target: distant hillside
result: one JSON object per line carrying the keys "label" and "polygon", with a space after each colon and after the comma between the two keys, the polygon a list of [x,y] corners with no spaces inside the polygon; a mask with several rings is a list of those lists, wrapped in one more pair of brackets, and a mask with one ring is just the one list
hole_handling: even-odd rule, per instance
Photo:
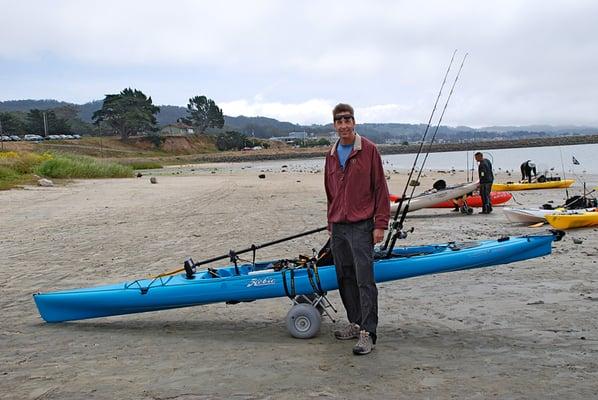
{"label": "distant hillside", "polygon": [[504,133],[517,131],[540,132],[545,132],[554,135],[573,134],[579,135],[596,134],[598,131],[597,127],[592,127],[568,125],[562,126],[540,125],[528,125],[524,126],[494,126],[479,128],[479,130],[491,132],[495,132]]}
{"label": "distant hillside", "polygon": [[[84,122],[91,123],[93,113],[102,108],[103,100],[96,100],[81,105],[54,100],[15,100],[0,102],[0,112],[14,112],[16,111],[27,112],[32,109],[39,109],[41,110],[52,109],[65,106],[71,106],[77,109],[79,118]],[[177,106],[167,106],[160,106],[160,112],[157,118],[160,125],[165,125],[176,122],[178,118],[183,117],[187,115],[186,108]]]}
{"label": "distant hillside", "polygon": [[[481,128],[440,126],[436,135],[436,142],[474,141],[483,140],[509,140],[525,138],[536,138],[573,135],[598,135],[598,128],[583,126],[566,126],[530,125],[528,126],[492,126]],[[305,132],[317,134],[327,133],[333,131],[333,124],[317,125],[302,125],[285,122],[266,117],[226,116],[224,130],[235,130],[250,136],[265,138],[287,135],[291,132]],[[358,125],[358,132],[378,143],[407,141],[415,142],[420,140],[426,128],[426,124],[382,123],[367,123]],[[44,100],[33,100],[17,100],[0,102],[0,112],[27,112],[31,109],[54,109],[67,106],[75,108],[82,123],[90,124],[93,113],[101,108],[103,100],[97,100],[80,105],[50,99]],[[187,116],[187,109],[183,107],[170,105],[160,105],[160,112],[157,116],[158,124],[162,126],[174,123],[179,119]],[[428,135],[429,139],[434,132],[435,127],[431,127]]]}
{"label": "distant hillside", "polygon": [[74,105],[74,104],[66,102],[51,99],[41,100],[35,100],[29,99],[27,100],[12,100],[8,101],[0,102],[0,112],[14,112],[18,111],[27,112],[32,109],[38,109],[42,110],[56,108],[66,106]]}

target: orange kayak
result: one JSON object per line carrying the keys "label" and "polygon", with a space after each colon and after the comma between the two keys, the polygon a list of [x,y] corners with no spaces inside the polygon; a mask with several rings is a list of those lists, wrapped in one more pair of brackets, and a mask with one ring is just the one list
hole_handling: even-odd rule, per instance
{"label": "orange kayak", "polygon": [[[497,192],[491,192],[490,195],[491,205],[497,205],[505,203],[510,200],[513,196],[508,192],[504,192],[501,191]],[[470,207],[482,207],[482,203],[481,196],[477,194],[476,195],[468,196],[466,198],[467,205]],[[455,204],[452,200],[448,200],[434,205],[429,208],[454,208]]]}
{"label": "orange kayak", "polygon": [[[508,192],[491,192],[491,204],[494,205],[502,204],[510,200],[513,196]],[[467,197],[467,205],[470,207],[482,207],[481,195],[473,195]],[[426,207],[427,208],[452,208],[456,205],[451,201],[453,200],[448,200]],[[390,193],[389,198],[391,202],[397,202],[401,197]]]}

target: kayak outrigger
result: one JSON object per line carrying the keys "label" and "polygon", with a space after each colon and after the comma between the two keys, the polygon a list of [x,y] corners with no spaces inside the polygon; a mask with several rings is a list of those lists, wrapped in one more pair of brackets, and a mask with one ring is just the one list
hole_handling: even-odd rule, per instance
{"label": "kayak outrigger", "polygon": [[[111,285],[34,294],[34,299],[41,316],[46,322],[60,322],[186,307],[220,302],[233,303],[288,296],[294,303],[287,315],[287,327],[293,336],[299,338],[311,338],[319,332],[322,312],[332,318],[327,308],[335,309],[326,297],[326,292],[338,289],[335,269],[330,257],[309,257],[261,262],[240,262],[238,253],[254,251],[266,245],[254,246],[239,252],[195,263],[190,259],[185,261],[184,268],[148,279],[139,279]],[[386,250],[377,255],[374,265],[376,282],[382,282],[432,274],[505,264],[551,254],[551,242],[560,240],[564,234],[561,230],[547,233],[523,236],[507,236],[492,240],[464,242],[453,242],[420,246],[394,247],[389,257]],[[197,270],[198,266],[229,257],[232,264],[216,268]],[[277,243],[287,239],[282,239],[265,245]]]}

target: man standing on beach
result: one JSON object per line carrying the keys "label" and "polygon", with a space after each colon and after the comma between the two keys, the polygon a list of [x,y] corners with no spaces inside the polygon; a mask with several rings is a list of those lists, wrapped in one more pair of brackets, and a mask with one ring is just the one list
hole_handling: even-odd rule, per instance
{"label": "man standing on beach", "polygon": [[376,342],[376,330],[378,321],[377,290],[374,277],[373,262],[374,245],[382,241],[389,222],[390,208],[389,195],[380,155],[374,143],[355,132],[354,110],[350,105],[340,103],[333,110],[334,127],[339,138],[326,156],[325,169],[325,186],[327,198],[327,209],[328,229],[331,236],[331,248],[335,263],[340,295],[347,314],[349,325],[333,333],[338,340],[359,339],[353,349],[353,353],[359,355],[367,354],[371,352]]}
{"label": "man standing on beach", "polygon": [[482,209],[481,214],[488,214],[492,212],[492,208],[490,196],[492,186],[494,177],[493,176],[492,165],[489,160],[484,158],[482,152],[478,152],[474,154],[475,159],[479,164],[478,168],[480,193],[482,201]]}

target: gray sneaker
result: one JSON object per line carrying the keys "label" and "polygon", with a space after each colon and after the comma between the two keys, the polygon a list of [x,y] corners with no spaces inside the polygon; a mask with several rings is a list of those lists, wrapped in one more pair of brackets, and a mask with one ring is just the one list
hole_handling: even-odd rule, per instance
{"label": "gray sneaker", "polygon": [[348,324],[343,328],[334,331],[334,335],[336,339],[341,340],[347,340],[359,338],[360,330],[360,329],[359,325],[355,324]]}
{"label": "gray sneaker", "polygon": [[370,353],[375,347],[372,339],[367,331],[362,330],[359,334],[359,339],[357,343],[353,348],[353,353],[356,355],[365,355]]}

